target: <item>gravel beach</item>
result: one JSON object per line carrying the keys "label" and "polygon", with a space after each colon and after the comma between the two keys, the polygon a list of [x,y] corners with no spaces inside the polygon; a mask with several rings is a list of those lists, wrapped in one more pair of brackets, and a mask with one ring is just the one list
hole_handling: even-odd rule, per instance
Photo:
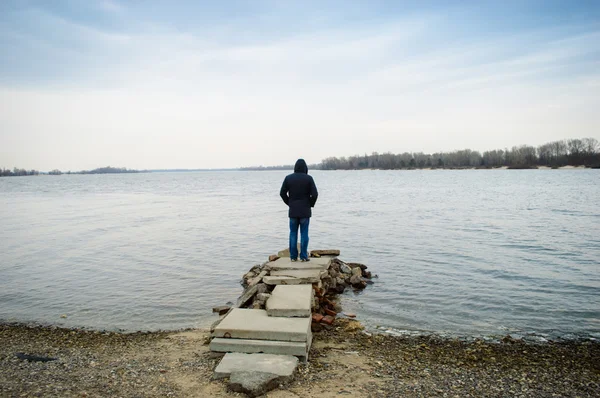
{"label": "gravel beach", "polygon": [[[332,328],[315,334],[309,364],[300,366],[293,381],[269,393],[265,397],[337,397],[342,396],[367,397],[600,397],[600,343],[591,341],[532,344],[507,338],[500,342],[491,343],[480,340],[466,342],[455,339],[431,337],[399,337],[365,332],[358,321],[339,318]],[[222,356],[207,350],[208,331],[198,330],[125,334],[22,325],[0,325],[0,397],[238,397],[243,395],[228,391],[226,381],[211,381],[212,371]],[[55,359],[47,362],[30,361],[17,353]]]}

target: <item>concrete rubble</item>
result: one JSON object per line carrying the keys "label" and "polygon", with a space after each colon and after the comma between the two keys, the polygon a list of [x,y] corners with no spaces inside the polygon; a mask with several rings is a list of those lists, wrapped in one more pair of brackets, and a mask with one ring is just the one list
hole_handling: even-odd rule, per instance
{"label": "concrete rubble", "polygon": [[[307,362],[312,340],[312,332],[320,332],[324,328],[331,328],[342,309],[337,300],[337,296],[349,288],[360,290],[372,283],[372,275],[362,263],[347,263],[339,259],[340,250],[314,250],[310,252],[310,262],[292,262],[289,257],[289,249],[284,249],[277,254],[269,256],[269,261],[252,267],[242,278],[241,284],[246,289],[230,310],[225,306],[214,308],[222,317],[211,326],[212,340],[209,347],[213,351],[227,353],[215,370],[215,378],[230,377],[229,386],[233,391],[242,392],[251,397],[262,395],[291,379],[299,360]],[[285,374],[281,374],[281,369],[285,369]]]}

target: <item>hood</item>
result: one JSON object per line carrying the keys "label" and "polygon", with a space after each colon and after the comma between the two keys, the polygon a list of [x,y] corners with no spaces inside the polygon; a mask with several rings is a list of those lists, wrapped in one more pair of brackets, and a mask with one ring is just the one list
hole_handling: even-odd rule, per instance
{"label": "hood", "polygon": [[308,172],[308,168],[306,163],[304,159],[298,159],[295,164],[294,168],[294,172],[297,173],[302,173],[307,174]]}

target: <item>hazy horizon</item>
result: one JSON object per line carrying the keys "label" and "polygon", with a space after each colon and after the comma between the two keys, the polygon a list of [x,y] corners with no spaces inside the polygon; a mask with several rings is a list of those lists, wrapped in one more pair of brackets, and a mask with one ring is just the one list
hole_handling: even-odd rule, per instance
{"label": "hazy horizon", "polygon": [[309,163],[318,163],[325,158],[377,152],[445,152],[466,148],[483,151],[528,144],[535,146],[561,139],[600,136],[600,1],[518,1],[460,4],[432,0],[415,4],[407,2],[277,2],[271,1],[211,3],[181,2],[176,7],[162,1],[137,2],[110,0],[44,2],[9,0],[0,5],[0,166],[42,170],[88,170],[108,165],[136,169],[211,169],[285,165],[302,156]]}

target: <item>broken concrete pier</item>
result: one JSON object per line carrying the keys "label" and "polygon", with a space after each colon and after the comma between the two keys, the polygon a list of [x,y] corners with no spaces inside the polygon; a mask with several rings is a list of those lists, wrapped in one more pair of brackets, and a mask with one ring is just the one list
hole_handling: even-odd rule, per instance
{"label": "broken concrete pier", "polygon": [[283,251],[269,257],[270,261],[254,267],[244,275],[242,282],[246,289],[233,308],[212,327],[211,351],[227,353],[215,370],[215,378],[230,377],[230,388],[253,396],[264,393],[292,375],[299,361],[308,362],[313,330],[334,322],[339,306],[326,297],[343,292],[345,287],[364,288],[371,275],[366,273],[366,266],[355,263],[345,263],[338,259],[339,250],[316,250],[311,253],[310,262],[291,261],[289,254]]}

